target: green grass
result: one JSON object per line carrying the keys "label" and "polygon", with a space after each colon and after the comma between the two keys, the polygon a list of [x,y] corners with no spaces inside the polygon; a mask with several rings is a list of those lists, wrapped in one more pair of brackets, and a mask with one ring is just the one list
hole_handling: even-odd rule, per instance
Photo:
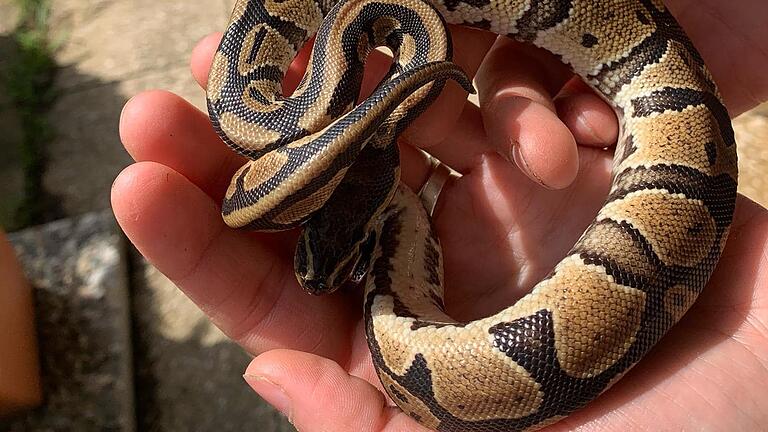
{"label": "green grass", "polygon": [[53,130],[47,119],[47,112],[55,98],[52,85],[56,70],[48,29],[48,19],[50,11],[50,0],[15,0],[21,12],[19,24],[11,36],[17,47],[17,54],[9,66],[5,79],[6,91],[17,111],[21,122],[22,136],[20,151],[24,175],[24,198],[11,225],[17,228],[34,224],[44,221],[47,204],[42,183],[42,176],[45,166],[45,146],[54,136]]}

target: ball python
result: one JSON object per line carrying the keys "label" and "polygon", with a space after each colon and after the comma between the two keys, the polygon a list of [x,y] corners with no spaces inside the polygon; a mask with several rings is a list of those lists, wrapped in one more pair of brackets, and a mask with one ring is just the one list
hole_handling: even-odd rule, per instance
{"label": "ball python", "polygon": [[[533,430],[554,423],[596,398],[636,364],[690,307],[707,282],[724,247],[734,211],[737,185],[737,161],[734,136],[727,110],[704,61],[661,0],[432,0],[430,4],[415,0],[319,0],[238,0],[213,62],[206,93],[211,123],[226,144],[249,160],[234,175],[221,207],[225,223],[234,228],[273,231],[303,226],[293,263],[301,286],[311,294],[329,293],[345,283],[365,281],[364,312],[366,334],[374,365],[384,390],[403,411],[425,426],[442,431],[498,431]],[[610,192],[598,214],[563,260],[523,298],[493,315],[470,322],[457,322],[444,313],[442,260],[439,240],[417,196],[400,184],[396,136],[432,102],[449,79],[472,91],[468,78],[451,61],[452,46],[444,22],[474,26],[551,51],[612,105],[620,121],[621,130],[615,151]],[[357,102],[366,55],[381,45],[395,53],[391,69],[369,98]],[[314,35],[314,48],[305,74],[294,94],[283,97],[281,82],[297,51]]]}

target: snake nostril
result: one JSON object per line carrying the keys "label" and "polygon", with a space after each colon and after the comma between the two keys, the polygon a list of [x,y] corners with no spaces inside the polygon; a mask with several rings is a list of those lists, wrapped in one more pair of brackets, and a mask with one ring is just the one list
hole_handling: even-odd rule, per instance
{"label": "snake nostril", "polygon": [[301,281],[302,288],[308,293],[312,295],[321,295],[326,294],[330,292],[330,288],[326,281],[322,279],[312,279],[302,278]]}

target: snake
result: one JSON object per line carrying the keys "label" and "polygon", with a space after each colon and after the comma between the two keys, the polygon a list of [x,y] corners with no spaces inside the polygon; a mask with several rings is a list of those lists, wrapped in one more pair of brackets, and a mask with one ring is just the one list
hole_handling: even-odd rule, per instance
{"label": "snake", "polygon": [[[727,109],[703,58],[661,0],[295,0],[236,0],[231,19],[215,54],[207,87],[207,104],[212,125],[224,142],[246,160],[233,176],[220,207],[225,223],[233,228],[268,232],[300,228],[293,265],[300,286],[310,294],[328,294],[342,287],[364,286],[363,315],[372,362],[384,391],[401,410],[427,428],[443,431],[483,432],[533,430],[555,423],[597,398],[641,360],[693,304],[707,283],[723,250],[734,213],[738,177],[735,138]],[[608,195],[594,219],[567,254],[525,297],[491,315],[467,322],[456,321],[445,313],[442,252],[434,225],[415,194],[401,183],[397,137],[433,102],[450,80],[473,92],[471,80],[452,61],[453,48],[446,24],[463,24],[540,47],[555,55],[614,108],[620,125]],[[387,48],[393,53],[392,66],[368,98],[360,98],[365,61],[373,50]],[[300,48],[314,43],[303,77],[294,91],[284,95],[282,82]]]}

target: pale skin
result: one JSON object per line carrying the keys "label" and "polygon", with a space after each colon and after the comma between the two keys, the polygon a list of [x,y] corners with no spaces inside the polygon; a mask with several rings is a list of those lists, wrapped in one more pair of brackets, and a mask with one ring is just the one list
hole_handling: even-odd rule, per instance
{"label": "pale skin", "polygon": [[[288,416],[300,431],[417,431],[422,429],[384,397],[372,367],[362,327],[361,292],[344,292],[321,298],[304,295],[295,280],[291,261],[297,233],[259,234],[229,230],[223,223],[217,207],[232,173],[243,162],[216,137],[205,115],[174,94],[156,90],[135,96],[125,107],[120,124],[121,141],[136,161],[116,178],[111,199],[119,223],[135,246],[186,294],[228,335],[256,356],[243,375],[254,390]],[[617,123],[609,107],[545,53],[478,32],[459,28],[453,30],[456,62],[477,79],[482,110],[462,102],[465,95],[453,84],[406,134],[401,145],[404,182],[417,191],[428,175],[426,160],[410,146],[422,147],[465,175],[445,186],[434,219],[445,253],[448,310],[455,318],[470,319],[488,314],[522,296],[561,258],[595,214],[608,188],[610,153],[601,149],[616,141]],[[636,368],[597,401],[547,430],[761,430],[768,424],[768,268],[768,211],[740,196],[731,233],[721,261],[707,288],[687,315]],[[736,2],[672,0],[668,3],[709,63],[733,116],[768,98],[768,26],[768,3],[758,0]],[[212,35],[200,41],[191,58],[192,74],[203,87],[219,35]],[[306,51],[293,64],[285,87],[294,86],[306,60]],[[366,88],[370,88],[384,62],[374,58]]]}

